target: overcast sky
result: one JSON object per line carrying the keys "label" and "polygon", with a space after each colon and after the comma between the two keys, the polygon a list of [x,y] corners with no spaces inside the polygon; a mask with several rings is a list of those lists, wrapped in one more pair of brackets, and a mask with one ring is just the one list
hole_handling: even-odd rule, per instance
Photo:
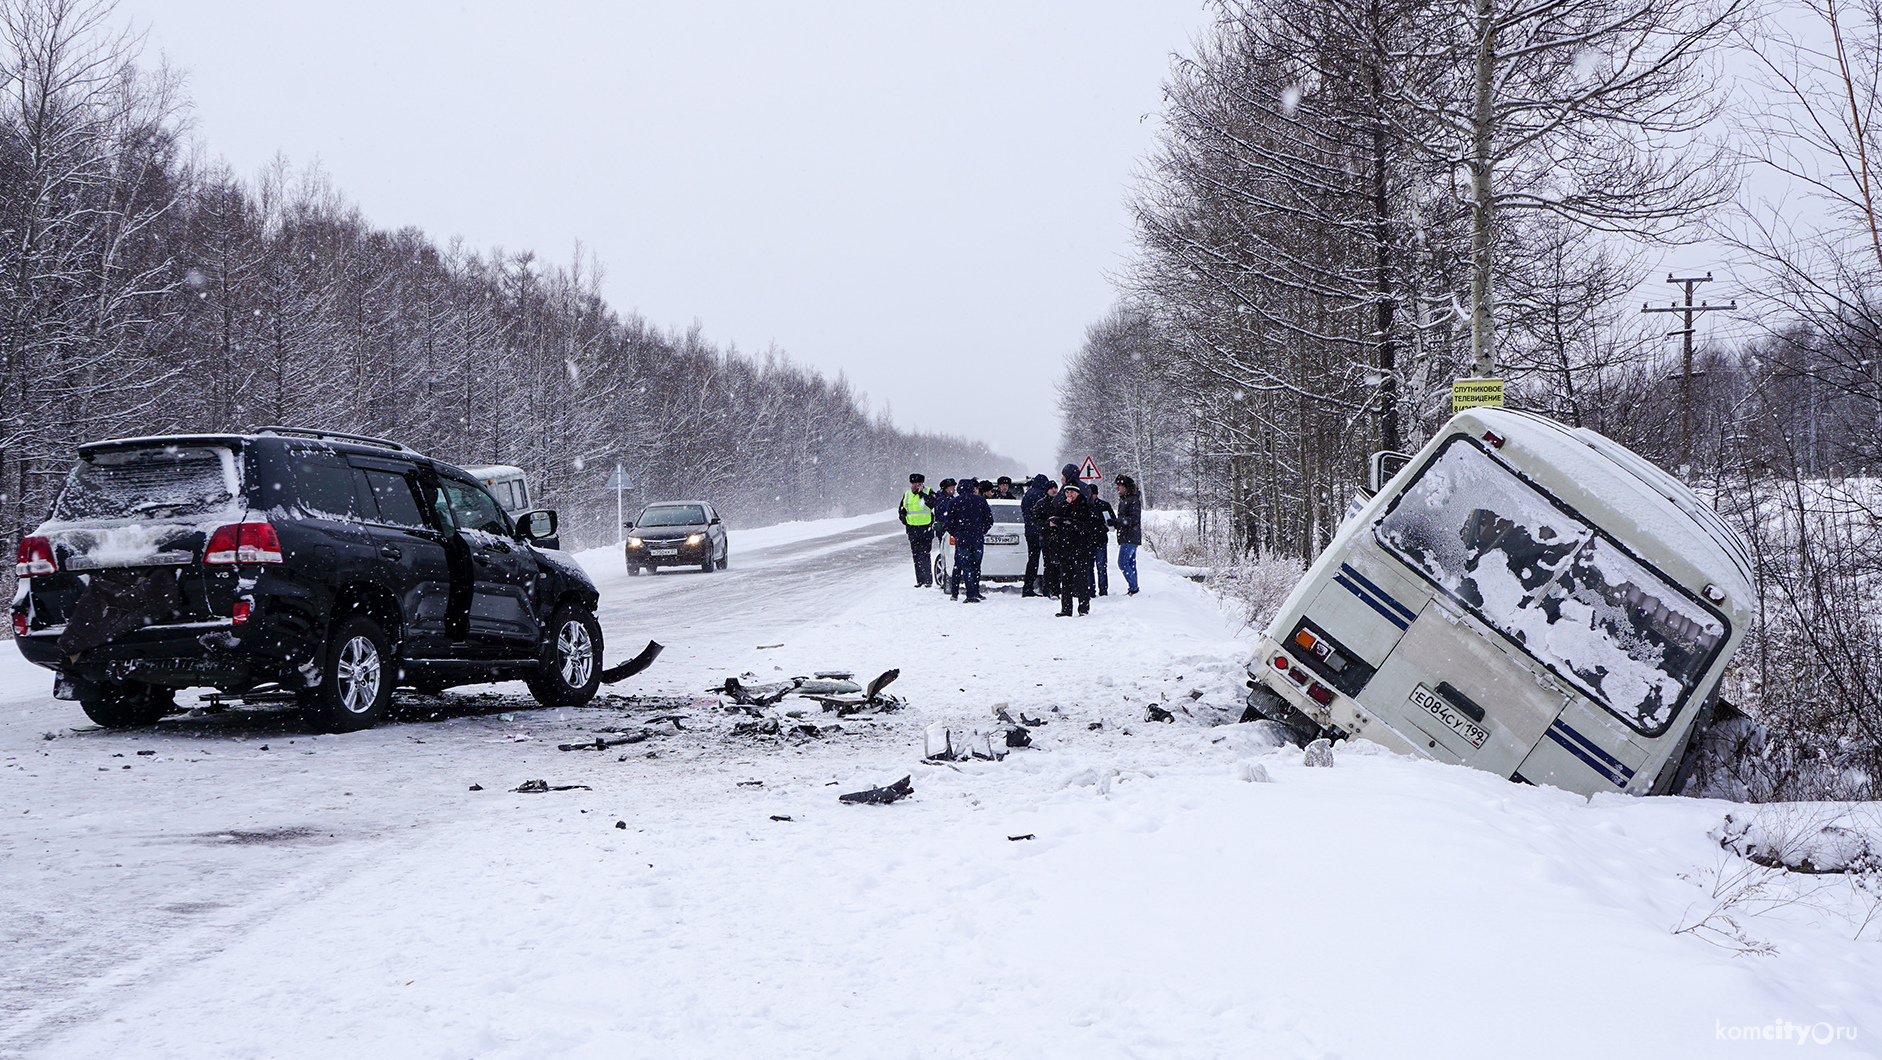
{"label": "overcast sky", "polygon": [[1200,0],[958,0],[949,4],[822,0],[784,3],[610,0],[322,0],[122,0],[120,12],[149,31],[149,49],[187,71],[201,143],[248,177],[280,150],[297,164],[318,160],[377,227],[419,226],[441,242],[459,234],[475,247],[523,250],[565,263],[578,240],[604,265],[608,301],[665,329],[700,324],[709,339],[753,354],[775,346],[832,377],[841,370],[901,427],[964,434],[1043,470],[1059,457],[1055,383],[1066,355],[1114,301],[1109,279],[1131,250],[1126,199],[1134,171],[1154,143],[1162,77],[1206,21]]}

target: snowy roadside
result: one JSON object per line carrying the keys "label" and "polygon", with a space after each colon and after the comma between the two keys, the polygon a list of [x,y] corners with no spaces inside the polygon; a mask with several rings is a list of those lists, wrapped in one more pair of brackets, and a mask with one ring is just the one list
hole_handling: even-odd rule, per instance
{"label": "snowy roadside", "polygon": [[[1705,900],[1723,857],[1705,834],[1731,806],[1688,800],[1581,799],[1454,768],[1347,750],[1333,769],[1309,769],[1247,727],[1209,724],[1238,713],[1246,635],[1206,591],[1146,555],[1142,596],[1099,598],[1088,618],[1057,619],[1050,604],[1001,591],[976,608],[912,587],[900,534],[880,516],[735,534],[732,571],[627,579],[612,548],[581,554],[603,587],[610,655],[619,655],[690,599],[714,604],[652,669],[592,709],[544,712],[506,691],[465,690],[434,705],[443,718],[341,736],[306,737],[281,717],[179,719],[143,733],[75,733],[77,708],[48,699],[43,672],[0,658],[0,1056],[323,1057],[342,1051],[413,1057],[1406,1056],[1760,1055],[1795,1041],[1745,1041],[1747,1026],[1849,1027],[1861,1033],[1808,1055],[1874,1055],[1882,1024],[1875,928],[1854,942],[1856,898],[1774,908],[1748,922],[1776,954],[1751,958],[1672,930]],[[735,673],[773,679],[836,666],[867,676],[897,666],[907,712],[832,722],[811,702],[786,699],[821,735],[746,737],[700,690]],[[1003,762],[922,763],[925,725],[990,725],[994,703],[1047,722]],[[911,775],[915,796],[889,806],[841,806],[835,795]],[[604,752],[553,750],[606,727],[660,733]],[[535,778],[581,787],[532,795],[508,790]],[[1175,722],[1146,722],[1149,703],[1171,708]]]}

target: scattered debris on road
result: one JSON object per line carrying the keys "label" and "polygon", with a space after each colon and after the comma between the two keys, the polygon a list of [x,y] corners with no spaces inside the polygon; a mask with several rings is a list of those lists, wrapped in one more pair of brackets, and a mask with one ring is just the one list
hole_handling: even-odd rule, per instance
{"label": "scattered debris on road", "polygon": [[613,740],[598,737],[592,742],[558,744],[558,751],[593,750],[598,751],[617,746],[642,742],[654,736],[653,731],[642,730]]}
{"label": "scattered debris on road", "polygon": [[1008,835],[1008,841],[1023,841],[1036,839],[1036,834]]}
{"label": "scattered debris on road", "polygon": [[888,786],[876,787],[839,796],[839,801],[851,804],[889,804],[912,794],[912,774]]}
{"label": "scattered debris on road", "polygon": [[600,677],[602,683],[615,683],[642,672],[650,666],[663,649],[662,645],[650,640],[642,651],[632,659],[626,662],[602,671]]}
{"label": "scattered debris on road", "polygon": [[707,689],[732,698],[735,704],[742,707],[762,707],[774,705],[797,689],[804,679],[796,678],[786,681],[747,686],[738,677],[726,677],[720,687]]}
{"label": "scattered debris on road", "polygon": [[[1023,728],[985,730],[977,728],[962,730],[951,729],[942,724],[928,726],[924,734],[924,760],[932,762],[966,761],[971,759],[997,761],[1004,758],[1007,748],[1030,747],[1030,734]],[[994,738],[996,732],[1000,737],[1000,747],[995,747]]]}
{"label": "scattered debris on road", "polygon": [[881,673],[858,695],[831,695],[805,694],[805,697],[820,703],[826,712],[836,712],[840,718],[867,711],[876,712],[889,712],[901,710],[907,704],[897,696],[884,694],[883,690],[900,676],[899,667]]}
{"label": "scattered debris on road", "polygon": [[537,779],[526,781],[517,788],[510,790],[514,793],[543,793],[553,791],[580,790],[592,790],[591,786],[578,784],[564,785],[549,785],[545,780]]}

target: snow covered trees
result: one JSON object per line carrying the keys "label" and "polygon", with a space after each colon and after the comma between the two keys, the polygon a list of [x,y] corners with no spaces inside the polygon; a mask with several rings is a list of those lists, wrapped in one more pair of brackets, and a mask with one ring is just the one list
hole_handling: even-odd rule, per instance
{"label": "snow covered trees", "polygon": [[1166,82],[1166,130],[1136,200],[1142,255],[1124,284],[1131,308],[1166,338],[1192,418],[1186,467],[1199,507],[1224,514],[1246,548],[1307,557],[1326,541],[1371,449],[1414,447],[1448,410],[1446,383],[1463,374],[1498,374],[1541,396],[1566,386],[1571,398],[1546,402],[1579,416],[1572,394],[1596,368],[1639,354],[1627,336],[1592,331],[1592,315],[1627,285],[1612,251],[1580,233],[1624,230],[1633,237],[1664,237],[1731,190],[1731,168],[1696,135],[1715,110],[1700,60],[1737,11],[1737,0],[1697,5],[1661,0],[1469,0],[1426,5],[1394,0],[1280,5],[1270,0],[1216,0],[1213,28]]}
{"label": "snow covered trees", "polygon": [[613,542],[614,496],[600,486],[617,461],[627,467],[640,499],[708,495],[736,522],[753,523],[887,508],[914,467],[1017,471],[981,446],[950,438],[907,435],[867,411],[865,398],[774,352],[756,360],[711,345],[697,330],[674,335],[613,311],[600,294],[600,266],[578,248],[565,265],[524,253],[438,245],[421,231],[375,229],[316,168],[298,172],[282,159],[252,179],[188,162],[179,146],[188,121],[172,75],[139,67],[141,39],[123,29],[110,0],[0,0],[0,500],[6,549],[42,518],[79,442],[115,434],[246,430],[273,423],[388,436],[458,463],[513,463],[528,471],[537,500],[561,510],[564,542]]}
{"label": "snow covered trees", "polygon": [[11,495],[8,516],[23,519],[55,453],[61,453],[89,426],[110,429],[158,406],[177,372],[152,349],[152,317],[178,283],[162,237],[182,194],[178,171],[175,85],[165,72],[142,73],[132,63],[138,41],[113,25],[110,4],[94,0],[3,0],[0,4],[0,261],[0,496]]}

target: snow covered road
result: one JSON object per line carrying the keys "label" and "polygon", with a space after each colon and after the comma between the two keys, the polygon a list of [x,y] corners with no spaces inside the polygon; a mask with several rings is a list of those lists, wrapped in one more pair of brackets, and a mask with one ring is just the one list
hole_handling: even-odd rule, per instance
{"label": "snow covered road", "polygon": [[[877,516],[734,533],[730,571],[628,578],[613,548],[581,556],[602,585],[610,662],[654,638],[670,646],[654,667],[584,710],[538,710],[512,685],[408,702],[422,715],[358,734],[308,737],[285,715],[248,712],[172,719],[149,731],[85,733],[76,707],[49,699],[47,678],[0,645],[0,1056],[79,1057],[1251,1057],[1876,1055],[1882,1031],[1877,925],[1859,926],[1860,896],[1836,892],[1745,919],[1775,955],[1747,957],[1673,929],[1708,895],[1723,859],[1705,833],[1730,806],[1686,800],[1582,799],[1458,769],[1344,750],[1335,769],[1310,769],[1249,726],[1210,725],[1237,712],[1246,637],[1201,589],[1146,558],[1144,595],[1096,600],[1092,617],[1067,620],[1009,590],[974,608],[916,589],[899,526]],[[867,676],[899,666],[906,713],[831,722],[813,703],[787,698],[784,736],[748,736],[701,689],[747,671],[764,681],[834,666]],[[923,727],[989,725],[993,703],[1048,722],[1003,762],[922,763]],[[891,806],[841,806],[836,795],[910,775],[916,795]],[[663,733],[607,752],[554,750],[608,727]],[[1770,1027],[1831,1031],[1827,1045],[1746,1038]],[[587,787],[533,794],[509,791],[529,779]],[[1145,722],[1152,701],[1175,710],[1175,723]]]}

